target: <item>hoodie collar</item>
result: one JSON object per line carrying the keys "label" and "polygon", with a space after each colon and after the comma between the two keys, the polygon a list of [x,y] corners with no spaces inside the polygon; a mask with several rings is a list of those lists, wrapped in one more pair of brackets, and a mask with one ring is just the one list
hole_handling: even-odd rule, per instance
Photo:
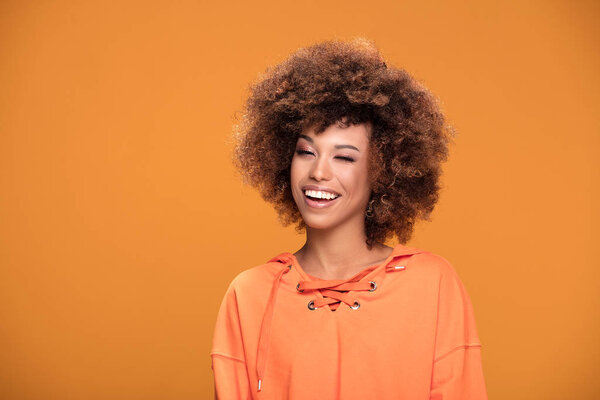
{"label": "hoodie collar", "polygon": [[[393,249],[390,254],[383,263],[386,266],[396,258],[415,254],[422,253],[425,251],[420,249],[406,246],[401,244],[397,244]],[[288,252],[283,252],[267,261],[268,263],[273,262],[278,262],[285,265],[292,264],[298,267],[300,266],[296,258],[292,253]]]}

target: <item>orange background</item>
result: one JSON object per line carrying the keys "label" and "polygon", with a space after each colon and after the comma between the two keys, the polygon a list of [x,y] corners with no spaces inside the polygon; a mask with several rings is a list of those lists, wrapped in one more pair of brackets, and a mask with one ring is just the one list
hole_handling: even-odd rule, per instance
{"label": "orange background", "polygon": [[274,212],[252,189],[242,186],[229,160],[231,128],[247,94],[248,84],[270,65],[280,61],[296,49],[324,39],[364,36],[373,40],[390,63],[410,71],[442,100],[443,108],[459,133],[445,169],[441,200],[430,222],[420,224],[409,244],[435,252],[451,261],[471,294],[483,348],[483,363],[490,399],[596,399],[600,397],[600,285],[598,233],[599,215],[599,3],[594,1],[484,2],[321,1],[271,2],[130,1],[120,2],[2,1],[0,15],[0,399],[210,399],[213,390],[209,353],[216,312],[229,281],[240,271],[262,263],[282,251],[296,251],[304,241],[291,227],[281,228]]}

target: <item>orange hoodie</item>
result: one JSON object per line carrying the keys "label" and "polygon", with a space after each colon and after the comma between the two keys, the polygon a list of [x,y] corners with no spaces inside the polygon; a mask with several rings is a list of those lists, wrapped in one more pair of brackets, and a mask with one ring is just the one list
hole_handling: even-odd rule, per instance
{"label": "orange hoodie", "polygon": [[306,274],[292,253],[283,252],[266,263],[242,272],[231,281],[220,307],[214,332],[211,354],[215,383],[215,397],[220,400],[239,399],[339,399],[343,400],[364,399],[450,400],[487,399],[481,363],[481,344],[478,337],[470,298],[451,264],[442,257],[426,251],[398,244],[383,263],[368,267],[348,280],[321,280]]}

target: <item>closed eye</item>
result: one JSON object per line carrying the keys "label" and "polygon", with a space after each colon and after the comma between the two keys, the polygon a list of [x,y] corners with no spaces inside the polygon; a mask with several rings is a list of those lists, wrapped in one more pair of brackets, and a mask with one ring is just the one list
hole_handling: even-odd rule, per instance
{"label": "closed eye", "polygon": [[[338,156],[334,158],[343,160],[347,162],[355,162],[355,160],[353,158],[344,156]],[[306,154],[313,155],[313,153],[309,151],[300,149],[295,151],[297,152],[296,153],[300,155],[302,154]]]}

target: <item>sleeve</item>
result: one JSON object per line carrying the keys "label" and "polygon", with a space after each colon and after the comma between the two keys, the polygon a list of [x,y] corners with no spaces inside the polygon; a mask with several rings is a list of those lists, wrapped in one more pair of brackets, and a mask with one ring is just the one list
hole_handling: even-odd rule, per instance
{"label": "sleeve", "polygon": [[487,395],[481,361],[481,345],[477,332],[472,305],[469,297],[460,279],[449,263],[440,280],[435,350],[430,396],[430,400],[487,400]]}
{"label": "sleeve", "polygon": [[244,354],[244,346],[235,290],[232,282],[227,290],[220,306],[214,331],[211,353],[211,366],[214,376],[215,399],[221,400],[240,399],[251,399],[251,392]]}

